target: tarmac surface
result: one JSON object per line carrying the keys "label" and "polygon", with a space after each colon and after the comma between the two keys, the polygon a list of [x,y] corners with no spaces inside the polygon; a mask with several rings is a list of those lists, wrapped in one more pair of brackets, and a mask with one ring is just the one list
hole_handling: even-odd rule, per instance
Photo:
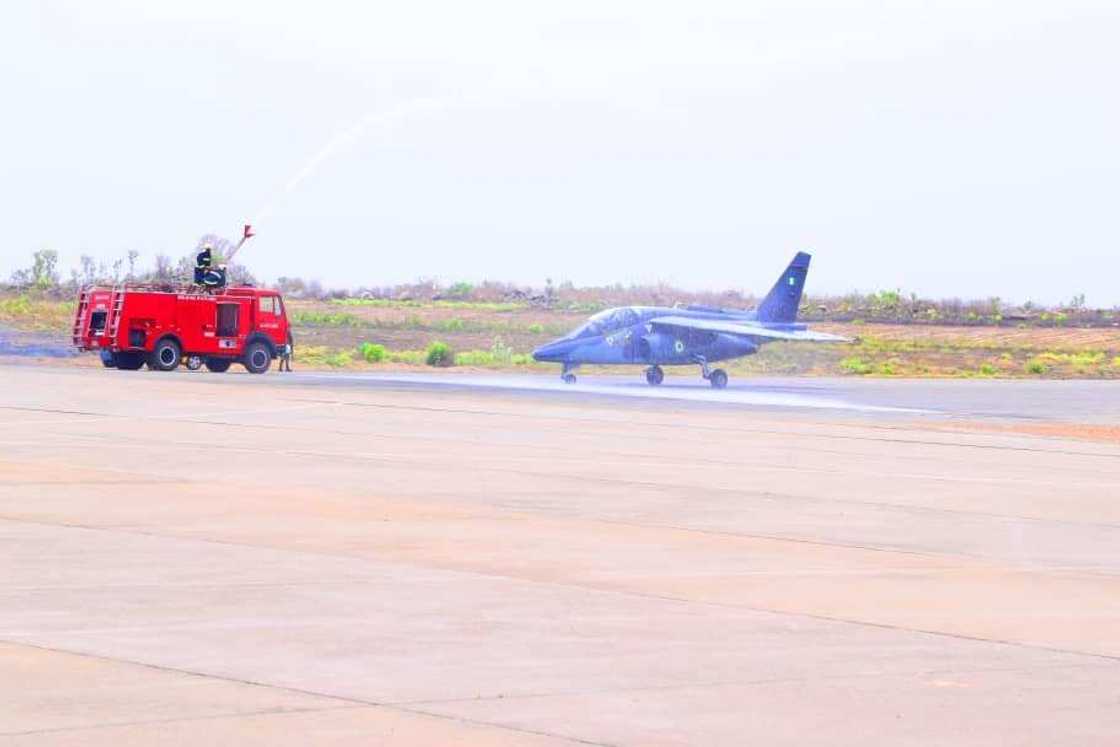
{"label": "tarmac surface", "polygon": [[569,389],[539,377],[168,374],[0,364],[0,745],[237,744],[464,744],[1115,745],[1120,731],[1120,444],[1017,432],[1018,424],[1116,424],[1120,383],[744,380],[722,393],[671,378],[661,391],[594,376]]}

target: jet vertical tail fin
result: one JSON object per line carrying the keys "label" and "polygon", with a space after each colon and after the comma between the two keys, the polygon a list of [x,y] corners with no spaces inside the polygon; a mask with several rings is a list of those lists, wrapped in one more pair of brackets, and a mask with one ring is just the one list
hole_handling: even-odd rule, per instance
{"label": "jet vertical tail fin", "polygon": [[762,300],[757,309],[757,318],[759,322],[792,323],[796,320],[810,263],[811,255],[804,252],[798,252],[766,297]]}

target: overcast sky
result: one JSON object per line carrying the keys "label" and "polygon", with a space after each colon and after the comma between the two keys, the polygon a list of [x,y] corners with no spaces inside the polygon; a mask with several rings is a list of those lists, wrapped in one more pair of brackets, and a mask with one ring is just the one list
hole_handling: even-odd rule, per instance
{"label": "overcast sky", "polygon": [[234,235],[251,218],[260,232],[241,256],[261,277],[305,276],[336,286],[381,285],[422,278],[592,283],[666,281],[692,288],[764,290],[797,249],[815,254],[810,293],[899,288],[927,295],[1060,301],[1083,292],[1094,305],[1120,304],[1120,96],[1120,4],[1111,2],[670,2],[234,2],[31,2],[6,0],[0,10],[0,195],[7,239],[0,253],[0,275],[6,276],[39,247],[57,248],[68,265],[84,252],[107,260],[135,247],[149,263],[156,252],[185,255],[204,232]]}

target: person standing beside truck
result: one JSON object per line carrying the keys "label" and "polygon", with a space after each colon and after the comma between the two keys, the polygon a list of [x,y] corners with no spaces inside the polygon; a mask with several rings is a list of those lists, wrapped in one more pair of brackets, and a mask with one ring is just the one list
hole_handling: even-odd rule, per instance
{"label": "person standing beside truck", "polygon": [[283,347],[280,356],[279,371],[282,372],[286,371],[291,373],[291,360],[293,352],[293,341],[290,331],[287,336],[287,342]]}

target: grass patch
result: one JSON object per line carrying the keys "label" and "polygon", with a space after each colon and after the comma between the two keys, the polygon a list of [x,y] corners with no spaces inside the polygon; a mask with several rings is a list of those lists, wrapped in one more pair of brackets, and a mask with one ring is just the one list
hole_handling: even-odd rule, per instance
{"label": "grass patch", "polygon": [[5,299],[0,302],[0,314],[6,317],[22,317],[30,315],[33,307],[30,298],[26,295],[21,295],[16,297]]}
{"label": "grass patch", "polygon": [[865,375],[869,374],[874,370],[874,366],[870,363],[859,357],[854,356],[843,359],[840,363],[840,367],[845,373],[859,375]]}
{"label": "grass patch", "polygon": [[296,363],[305,364],[315,366],[328,365],[327,360],[333,356],[336,352],[325,346],[309,346],[297,344],[294,352],[293,359]]}
{"label": "grass patch", "polygon": [[392,350],[387,353],[387,361],[393,363],[398,363],[412,365],[424,365],[426,357],[426,351],[422,350]]}
{"label": "grass patch", "polygon": [[503,313],[513,312],[527,308],[526,304],[511,302],[491,302],[460,300],[421,301],[401,299],[352,298],[332,299],[330,303],[342,306],[382,308],[417,308],[470,310]]}
{"label": "grass patch", "polygon": [[455,366],[461,366],[495,368],[525,366],[535,362],[529,353],[517,353],[497,337],[489,350],[471,350],[455,353]]}
{"label": "grass patch", "polygon": [[884,361],[879,364],[877,372],[881,375],[888,376],[893,376],[898,374],[898,362],[893,360],[887,360],[889,361]]}
{"label": "grass patch", "polygon": [[341,312],[322,312],[307,310],[296,310],[288,314],[290,323],[301,325],[338,327],[361,327],[366,325],[362,319],[352,314]]}
{"label": "grass patch", "polygon": [[0,299],[0,320],[16,328],[42,332],[67,333],[72,325],[77,305],[73,300],[65,301],[39,297],[35,294],[24,293]]}

